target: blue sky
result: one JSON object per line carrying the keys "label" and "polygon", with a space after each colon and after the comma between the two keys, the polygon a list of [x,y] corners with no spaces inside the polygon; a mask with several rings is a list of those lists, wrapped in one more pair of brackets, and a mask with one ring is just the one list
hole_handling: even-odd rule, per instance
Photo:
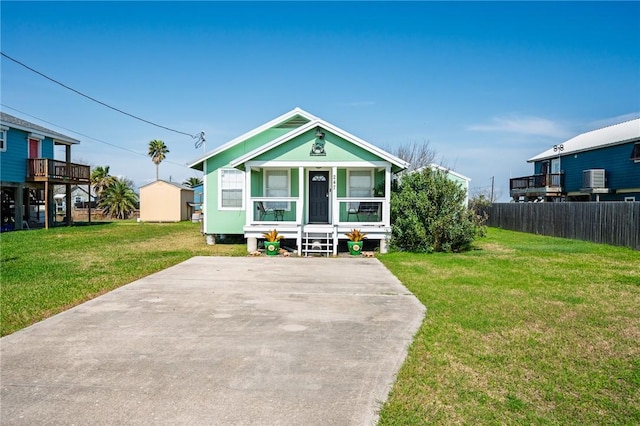
{"label": "blue sky", "polygon": [[[502,200],[508,199],[509,177],[533,174],[533,167],[525,160],[579,133],[640,116],[640,2],[630,2],[88,2],[1,2],[1,46],[2,52],[63,83],[115,107],[158,124],[191,134],[205,130],[207,151],[298,106],[374,144],[392,151],[399,145],[428,141],[439,161],[472,179],[472,190],[489,189],[492,176]],[[163,139],[171,152],[160,166],[160,178],[181,181],[198,173],[183,166],[203,154],[190,137],[154,127],[98,105],[47,80],[3,57],[1,64],[1,110],[82,140],[72,153],[73,161],[110,166],[112,174],[127,176],[140,186],[155,180],[155,167],[146,154],[149,139]]]}

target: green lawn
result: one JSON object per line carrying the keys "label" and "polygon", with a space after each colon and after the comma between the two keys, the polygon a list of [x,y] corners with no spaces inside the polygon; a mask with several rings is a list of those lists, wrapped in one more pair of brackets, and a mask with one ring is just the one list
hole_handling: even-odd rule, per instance
{"label": "green lawn", "polygon": [[[426,306],[428,311],[381,415],[381,425],[465,424],[640,424],[640,252],[597,244],[489,229],[488,237],[478,240],[475,251],[459,254],[422,254],[392,253],[378,257]],[[197,224],[143,224],[127,221],[92,226],[6,233],[1,235],[0,307],[2,336],[10,333],[98,295],[197,255],[246,255],[245,245],[205,245]]]}
{"label": "green lawn", "polygon": [[461,254],[437,254],[427,255],[396,253],[381,256],[381,260],[427,307],[426,317],[410,348],[408,357],[381,415],[381,425],[458,424],[640,424],[640,252],[597,244],[490,229],[487,237],[478,241],[476,250]]}
{"label": "green lawn", "polygon": [[49,229],[4,233],[0,237],[1,268],[0,273],[0,334],[5,335],[118,287],[197,255],[246,255],[245,246],[216,245],[207,247],[197,225],[187,222],[168,224],[137,223],[133,221],[120,221],[111,223],[100,223],[89,226],[65,227]]}

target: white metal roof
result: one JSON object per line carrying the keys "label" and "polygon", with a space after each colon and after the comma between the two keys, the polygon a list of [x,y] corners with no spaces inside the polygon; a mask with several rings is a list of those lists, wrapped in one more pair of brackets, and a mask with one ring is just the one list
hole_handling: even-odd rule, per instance
{"label": "white metal roof", "polygon": [[593,150],[597,148],[629,142],[635,139],[640,139],[640,118],[639,118],[580,134],[556,146],[562,145],[562,150],[551,148],[527,160],[529,162],[533,162],[553,158],[583,151]]}

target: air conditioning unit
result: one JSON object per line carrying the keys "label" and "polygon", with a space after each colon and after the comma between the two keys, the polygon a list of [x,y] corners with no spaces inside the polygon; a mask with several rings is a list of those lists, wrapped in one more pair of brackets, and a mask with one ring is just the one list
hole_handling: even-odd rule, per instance
{"label": "air conditioning unit", "polygon": [[582,188],[606,188],[605,181],[605,169],[590,169],[583,171],[583,183]]}

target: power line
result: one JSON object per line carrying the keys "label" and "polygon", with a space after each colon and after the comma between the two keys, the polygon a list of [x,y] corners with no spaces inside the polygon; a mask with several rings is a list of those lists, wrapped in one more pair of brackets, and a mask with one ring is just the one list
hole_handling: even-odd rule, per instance
{"label": "power line", "polygon": [[69,86],[55,79],[44,74],[8,55],[1,51],[0,54],[4,57],[45,78],[46,79],[59,85],[77,94],[108,108],[133,118],[151,125],[173,132],[189,136],[193,139],[197,139],[196,144],[196,148],[199,147],[204,140],[204,132],[199,132],[194,135],[164,126],[142,118],[107,104],[99,100]]}
{"label": "power line", "polygon": [[[105,144],[134,154],[143,156],[148,158],[147,154],[142,153],[102,140],[93,137],[82,133],[51,122],[22,111],[10,106],[3,103],[0,103],[3,107],[7,108],[25,115],[32,118],[67,131],[79,135],[97,142]],[[167,163],[183,167],[188,168],[185,164],[176,163],[167,160],[163,160]]]}

